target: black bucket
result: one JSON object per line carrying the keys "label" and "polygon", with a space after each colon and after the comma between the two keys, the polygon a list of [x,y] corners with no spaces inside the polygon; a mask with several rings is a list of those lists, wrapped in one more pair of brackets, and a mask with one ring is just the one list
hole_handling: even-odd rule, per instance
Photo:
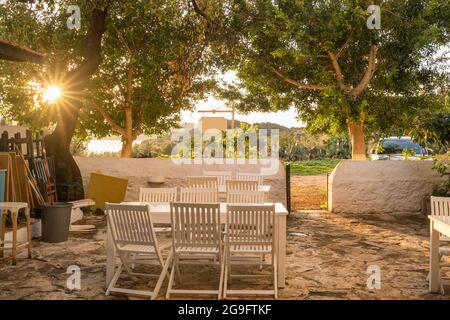
{"label": "black bucket", "polygon": [[71,218],[72,204],[68,203],[54,203],[53,205],[49,204],[42,205],[41,219],[42,227],[42,236],[41,240],[45,242],[53,243],[57,243],[67,241],[69,233],[70,222]]}

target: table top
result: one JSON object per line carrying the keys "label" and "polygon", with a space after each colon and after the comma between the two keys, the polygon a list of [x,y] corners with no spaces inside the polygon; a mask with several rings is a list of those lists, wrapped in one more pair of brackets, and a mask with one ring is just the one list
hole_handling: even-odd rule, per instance
{"label": "table top", "polygon": [[9,210],[17,210],[21,209],[29,207],[27,206],[29,205],[25,202],[0,202],[0,209]]}
{"label": "table top", "polygon": [[[150,206],[150,210],[152,214],[165,214],[169,215],[170,211],[170,204],[168,203],[156,203],[136,202],[123,202],[120,204],[137,205],[145,205],[149,204]],[[265,205],[275,205],[275,214],[278,215],[287,215],[288,213],[287,209],[286,209],[282,203],[262,203]],[[220,204],[220,210],[221,214],[226,213],[227,205],[232,203],[227,203],[223,202],[221,203]],[[237,205],[252,205],[250,204],[245,204],[239,203],[241,204],[234,204]],[[262,205],[260,204],[254,204],[257,205]]]}

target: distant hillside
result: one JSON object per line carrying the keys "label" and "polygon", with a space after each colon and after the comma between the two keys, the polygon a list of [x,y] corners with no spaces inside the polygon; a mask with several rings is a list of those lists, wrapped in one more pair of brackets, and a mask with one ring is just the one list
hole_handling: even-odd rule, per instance
{"label": "distant hillside", "polygon": [[284,126],[274,123],[266,122],[262,122],[264,123],[255,123],[254,125],[258,127],[260,129],[277,129],[281,132],[282,131],[287,131],[291,129]]}
{"label": "distant hillside", "polygon": [[[252,124],[254,125],[260,129],[277,129],[281,131],[286,131],[290,130],[290,129],[284,126],[274,123],[266,122],[262,122],[264,123],[256,123]],[[246,122],[235,120],[235,127],[238,128],[239,128],[241,123],[246,123]],[[231,120],[228,120],[228,128],[231,128]]]}

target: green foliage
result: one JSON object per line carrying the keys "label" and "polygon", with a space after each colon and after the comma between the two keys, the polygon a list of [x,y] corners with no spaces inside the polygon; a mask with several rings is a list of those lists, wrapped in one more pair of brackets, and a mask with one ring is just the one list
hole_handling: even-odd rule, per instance
{"label": "green foliage", "polygon": [[303,161],[295,162],[291,163],[291,175],[303,176],[316,175],[322,174],[331,173],[337,165],[342,160],[334,159],[332,160],[325,160],[307,161]]}
{"label": "green foliage", "polygon": [[[205,22],[191,11],[188,1],[172,0],[135,0],[131,1],[108,1],[107,29],[102,42],[102,62],[98,71],[92,79],[86,92],[77,133],[81,138],[94,137],[99,138],[113,134],[120,135],[131,142],[141,133],[158,134],[165,132],[178,124],[180,110],[191,108],[195,100],[201,99],[214,83],[211,78],[215,64],[209,60],[205,30]],[[13,0],[0,4],[0,34],[2,39],[12,41],[46,54],[46,65],[40,66],[0,61],[0,98],[1,116],[36,128],[52,126],[55,122],[59,106],[50,105],[43,100],[42,89],[54,82],[64,87],[67,73],[81,63],[84,40],[90,21],[90,12],[99,1],[84,0],[76,3],[66,0],[44,1],[37,0],[34,5],[18,3]],[[81,30],[69,30],[66,25],[67,17],[66,8],[73,3],[81,7]],[[70,97],[71,92],[62,92]]]}
{"label": "green foliage", "polygon": [[414,140],[424,146],[434,146],[440,149],[447,149],[450,145],[450,112],[437,112],[433,113],[423,114],[414,118],[411,126],[410,133]]}
{"label": "green foliage", "polygon": [[146,140],[139,144],[133,145],[133,152],[132,156],[135,158],[147,158],[168,157],[171,155],[172,149],[175,143],[170,140],[170,137],[163,136],[156,139]]}
{"label": "green foliage", "polygon": [[291,129],[280,133],[280,158],[287,161],[294,161],[320,159],[344,159],[351,158],[351,148],[349,140],[346,136],[340,135],[327,136],[322,134],[312,134],[303,128],[298,129]]}
{"label": "green foliage", "polygon": [[[90,107],[82,115],[83,125],[86,131],[98,137],[119,133],[123,136],[130,133],[136,138],[140,133],[151,134],[162,134],[179,123],[179,110],[191,108],[196,99],[202,98],[213,82],[207,78],[212,69],[212,65],[208,63],[207,55],[205,51],[206,42],[204,26],[197,16],[189,13],[183,14],[187,9],[187,2],[176,0],[164,1],[154,0],[152,1],[135,1],[124,4],[116,4],[111,7],[109,25],[102,47],[104,58],[97,77],[92,81],[92,86],[85,104]],[[132,123],[127,123],[127,109],[131,110]],[[105,116],[98,112],[98,107],[108,114],[108,121],[105,121]],[[119,129],[124,129],[125,133]]]}
{"label": "green foliage", "polygon": [[[243,112],[285,110],[293,105],[297,108],[300,117],[314,133],[346,134],[348,123],[354,121],[362,122],[367,133],[381,133],[385,135],[395,130],[404,130],[409,127],[404,115],[416,114],[421,110],[439,110],[443,89],[448,82],[448,72],[445,66],[449,58],[436,54],[449,43],[450,3],[446,0],[379,1],[359,0],[325,1],[305,0],[258,0],[254,1],[225,1],[229,6],[216,5],[217,12],[232,7],[230,18],[222,22],[222,27],[236,36],[230,40],[236,40],[225,49],[227,68],[236,70],[240,81],[218,91],[218,95],[228,100]],[[381,30],[369,30],[366,25],[368,4],[381,4]],[[375,67],[372,77],[368,69],[369,52],[378,47],[374,61]],[[338,81],[338,74],[332,63],[330,52],[336,56],[342,75],[342,81]],[[216,1],[199,1],[211,11]],[[364,88],[360,92],[354,93],[360,84]],[[367,73],[370,80],[362,81]]]}
{"label": "green foliage", "polygon": [[403,160],[407,161],[411,159],[410,158],[411,156],[415,156],[416,154],[416,150],[413,148],[407,149],[409,148],[404,148],[402,151],[402,155],[404,156]]}
{"label": "green foliage", "polygon": [[435,160],[433,170],[437,171],[442,177],[447,176],[448,176],[448,180],[444,183],[433,190],[433,195],[438,196],[450,196],[450,172],[448,171],[450,167],[450,164],[445,164],[439,160]]}
{"label": "green foliage", "polygon": [[10,121],[14,120],[27,125],[35,129],[40,129],[54,123],[56,119],[58,110],[54,105],[50,105],[43,100],[43,89],[50,84],[57,82],[63,82],[64,76],[69,70],[79,66],[81,62],[84,40],[89,24],[90,12],[96,1],[85,0],[78,3],[82,12],[82,21],[80,30],[69,30],[65,24],[69,15],[64,10],[74,2],[66,0],[50,1],[37,0],[32,4],[8,0],[0,4],[0,38],[32,49],[46,54],[46,62],[43,66],[26,63],[17,63],[0,60],[0,115]]}

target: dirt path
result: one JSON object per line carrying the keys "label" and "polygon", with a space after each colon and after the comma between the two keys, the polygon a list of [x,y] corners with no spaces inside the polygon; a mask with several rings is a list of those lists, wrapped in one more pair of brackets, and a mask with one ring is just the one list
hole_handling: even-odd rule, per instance
{"label": "dirt path", "polygon": [[293,210],[312,209],[322,209],[326,208],[326,194],[327,174],[320,174],[322,175],[304,176],[291,176],[291,205]]}

